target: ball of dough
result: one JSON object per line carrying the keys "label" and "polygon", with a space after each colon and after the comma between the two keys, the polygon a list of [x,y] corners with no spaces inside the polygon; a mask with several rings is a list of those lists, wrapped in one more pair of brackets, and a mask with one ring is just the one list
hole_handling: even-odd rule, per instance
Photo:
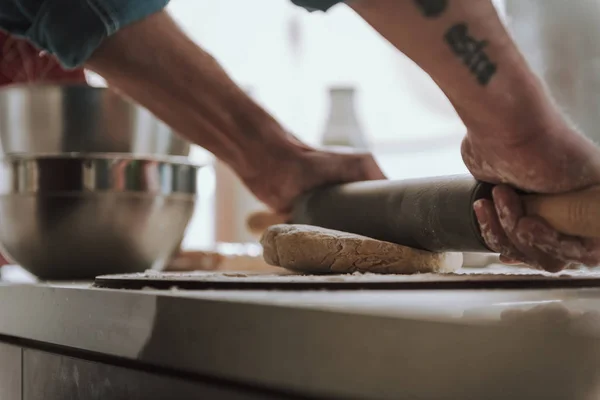
{"label": "ball of dough", "polygon": [[269,227],[263,234],[260,241],[263,247],[263,257],[268,264],[285,268],[296,272],[316,274],[366,272],[388,274],[405,274],[455,271],[462,266],[462,253],[435,253],[411,248],[354,234],[312,226],[280,224]]}

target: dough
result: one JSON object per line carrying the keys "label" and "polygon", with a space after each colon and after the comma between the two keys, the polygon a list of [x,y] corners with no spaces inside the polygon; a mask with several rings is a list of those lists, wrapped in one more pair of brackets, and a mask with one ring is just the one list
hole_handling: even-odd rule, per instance
{"label": "dough", "polygon": [[268,264],[281,267],[298,272],[315,274],[365,272],[395,274],[406,274],[436,272],[452,272],[462,267],[462,253],[432,253],[349,233],[306,225],[293,225],[281,224],[269,227],[263,234],[260,241],[263,247],[263,258]]}

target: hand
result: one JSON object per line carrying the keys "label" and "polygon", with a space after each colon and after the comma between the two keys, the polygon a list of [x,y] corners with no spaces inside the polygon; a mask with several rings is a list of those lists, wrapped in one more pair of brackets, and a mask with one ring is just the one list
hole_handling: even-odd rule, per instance
{"label": "hand", "polygon": [[600,240],[566,236],[555,231],[541,219],[525,215],[520,199],[513,187],[528,191],[542,193],[559,193],[580,189],[600,183],[600,150],[589,140],[581,135],[556,116],[546,124],[526,129],[509,129],[486,127],[485,131],[478,129],[470,130],[463,142],[462,153],[465,163],[476,179],[500,185],[493,190],[493,200],[479,200],[474,206],[483,237],[490,249],[501,254],[501,261],[508,263],[523,263],[553,272],[561,270],[575,264],[594,266],[600,264]]}
{"label": "hand", "polygon": [[279,164],[269,166],[261,176],[245,181],[245,183],[257,198],[277,212],[286,213],[291,210],[292,203],[296,197],[310,190],[323,185],[359,181],[387,179],[370,153],[347,153],[317,150],[297,142],[298,149],[292,157],[279,158]]}

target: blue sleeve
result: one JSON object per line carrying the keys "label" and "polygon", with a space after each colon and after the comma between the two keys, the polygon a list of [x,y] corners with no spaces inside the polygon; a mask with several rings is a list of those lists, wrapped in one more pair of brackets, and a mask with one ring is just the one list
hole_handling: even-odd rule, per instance
{"label": "blue sleeve", "polygon": [[81,66],[93,53],[105,38],[113,34],[123,27],[140,20],[163,9],[168,4],[170,0],[0,0],[0,28],[13,35],[26,38],[39,48],[53,54],[65,68],[75,68]]}
{"label": "blue sleeve", "polygon": [[344,3],[348,1],[342,0],[291,0],[293,4],[300,6],[310,11],[321,11],[325,12],[330,8],[339,3]]}

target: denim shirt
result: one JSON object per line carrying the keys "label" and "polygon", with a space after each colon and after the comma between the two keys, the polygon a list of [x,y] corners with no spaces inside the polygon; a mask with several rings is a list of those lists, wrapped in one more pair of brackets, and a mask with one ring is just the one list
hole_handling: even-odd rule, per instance
{"label": "denim shirt", "polygon": [[[127,25],[143,19],[165,8],[170,0],[0,0],[0,28],[15,36],[26,38],[36,46],[55,56],[64,67],[70,69],[79,67],[92,55],[104,39]],[[291,0],[295,4],[301,6],[310,11],[325,11],[344,0]]]}

